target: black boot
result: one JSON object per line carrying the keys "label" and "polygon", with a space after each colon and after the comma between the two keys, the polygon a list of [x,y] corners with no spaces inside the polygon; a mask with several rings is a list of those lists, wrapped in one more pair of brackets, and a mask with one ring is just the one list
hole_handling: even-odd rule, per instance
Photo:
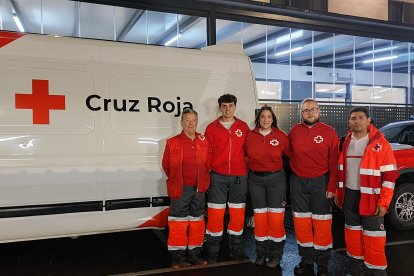
{"label": "black boot", "polygon": [[206,265],[207,263],[207,262],[202,256],[202,251],[201,247],[199,247],[189,250],[188,254],[189,256],[189,261],[194,265]]}
{"label": "black boot", "polygon": [[266,260],[266,255],[267,251],[266,249],[265,242],[261,241],[257,241],[255,242],[256,246],[256,259],[255,264],[258,265],[264,265]]}
{"label": "black boot", "polygon": [[186,259],[186,251],[184,250],[173,250],[175,251],[170,251],[170,252],[172,256],[172,261],[171,268],[175,269],[179,269],[179,268],[191,265]]}
{"label": "black boot", "polygon": [[329,276],[328,269],[328,267],[324,265],[321,265],[317,267],[317,276]]}
{"label": "black boot", "polygon": [[313,264],[303,263],[305,262],[300,262],[294,269],[294,275],[314,275]]}

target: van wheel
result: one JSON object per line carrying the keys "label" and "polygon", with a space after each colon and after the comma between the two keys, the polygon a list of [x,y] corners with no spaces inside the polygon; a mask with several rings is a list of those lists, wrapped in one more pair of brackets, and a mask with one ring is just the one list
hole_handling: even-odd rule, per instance
{"label": "van wheel", "polygon": [[400,230],[407,230],[414,229],[414,183],[405,183],[396,187],[393,198],[390,205],[389,212],[389,218],[391,222],[394,227]]}

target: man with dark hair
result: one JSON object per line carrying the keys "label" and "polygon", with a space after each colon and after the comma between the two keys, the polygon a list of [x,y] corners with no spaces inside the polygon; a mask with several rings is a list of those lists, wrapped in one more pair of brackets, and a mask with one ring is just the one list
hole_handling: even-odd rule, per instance
{"label": "man with dark hair", "polygon": [[218,102],[220,110],[222,115],[207,126],[205,134],[209,140],[212,146],[211,161],[211,182],[210,189],[208,193],[208,220],[206,230],[206,245],[208,252],[208,263],[215,263],[217,259],[224,227],[224,216],[227,202],[230,217],[227,230],[229,239],[230,257],[237,259],[243,259],[244,255],[241,248],[241,241],[244,224],[244,217],[247,187],[247,168],[245,160],[244,149],[245,137],[250,130],[247,124],[234,116],[236,109],[237,98],[234,95],[226,94],[219,97]]}
{"label": "man with dark hair", "polygon": [[294,228],[299,249],[299,254],[302,258],[300,264],[294,268],[295,275],[314,275],[312,263],[316,262],[318,269],[318,275],[328,275],[328,263],[332,246],[332,234],[331,230],[332,220],[331,204],[330,199],[334,197],[336,191],[338,147],[338,137],[333,127],[320,122],[319,104],[313,99],[308,98],[302,102],[301,107],[302,123],[296,124],[289,133],[289,139],[291,148],[290,165],[292,172],[290,183]]}
{"label": "man with dark hair", "polygon": [[336,202],[343,210],[345,218],[345,232],[346,250],[348,255],[354,263],[352,275],[362,275],[365,271],[370,275],[387,275],[386,271],[387,263],[385,254],[386,232],[384,228],[384,218],[392,198],[395,182],[398,177],[397,165],[390,145],[381,132],[372,125],[367,108],[363,107],[355,107],[350,110],[349,123],[350,130],[346,136],[338,162],[338,188]]}
{"label": "man with dark hair", "polygon": [[[168,195],[171,199],[170,213],[168,219],[169,232],[168,243],[168,249],[172,256],[172,268],[175,269],[192,264],[203,265],[208,263],[202,257],[202,247],[204,239],[205,224],[204,219],[205,193],[209,186],[210,181],[209,174],[210,167],[209,162],[210,145],[207,139],[202,135],[196,132],[198,121],[198,117],[197,112],[188,108],[183,110],[181,118],[182,132],[179,134],[167,140],[162,162],[162,166],[167,176],[167,189]],[[189,259],[186,258],[186,252],[187,248]]]}

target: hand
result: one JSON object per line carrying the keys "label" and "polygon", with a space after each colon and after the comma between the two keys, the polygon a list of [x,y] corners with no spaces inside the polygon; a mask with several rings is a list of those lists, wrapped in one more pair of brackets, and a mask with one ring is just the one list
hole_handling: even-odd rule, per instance
{"label": "hand", "polygon": [[384,217],[386,213],[386,211],[387,211],[385,207],[381,206],[377,206],[376,210],[374,214],[375,216],[380,217]]}
{"label": "hand", "polygon": [[327,199],[334,198],[335,197],[335,193],[327,191],[326,192],[326,197]]}
{"label": "hand", "polygon": [[338,198],[336,195],[333,200],[336,206],[338,206]]}

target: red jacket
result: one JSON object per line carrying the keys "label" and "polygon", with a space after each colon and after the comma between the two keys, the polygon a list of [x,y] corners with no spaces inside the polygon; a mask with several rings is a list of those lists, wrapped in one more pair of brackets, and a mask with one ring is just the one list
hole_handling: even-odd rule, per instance
{"label": "red jacket", "polygon": [[220,122],[221,117],[218,118],[207,126],[205,133],[212,146],[212,156],[211,169],[216,172],[223,175],[242,176],[247,174],[247,169],[244,152],[244,146],[246,135],[250,130],[247,124],[242,120],[235,118],[235,121],[228,131]]}
{"label": "red jacket", "polygon": [[259,131],[259,128],[256,127],[251,131],[247,135],[246,139],[245,148],[246,154],[248,158],[248,165],[249,169],[256,171],[277,171],[283,169],[282,153],[289,157],[289,143],[287,135],[282,131],[277,128],[272,128],[272,132],[264,137]]}
{"label": "red jacket", "polygon": [[[392,199],[395,182],[399,175],[396,162],[390,145],[381,132],[372,125],[368,127],[369,135],[369,141],[362,157],[360,167],[360,180],[361,196],[359,206],[359,211],[360,215],[374,215],[377,206],[382,206],[388,210],[389,205]],[[338,188],[337,192],[338,200],[338,206],[342,207],[344,196],[344,192],[346,176],[346,153],[351,140],[352,130],[347,135],[340,154],[338,162]]]}
{"label": "red jacket", "polygon": [[332,127],[321,122],[319,122],[310,128],[305,123],[296,124],[291,130],[289,134],[290,152],[290,166],[293,172],[300,177],[307,178],[314,178],[319,177],[329,172],[329,181],[327,187],[327,191],[335,193],[336,189],[337,177],[338,143],[338,137],[335,130]]}
{"label": "red jacket", "polygon": [[[169,139],[168,138],[162,160],[162,166],[167,176],[167,190],[168,196],[175,200],[182,196],[183,184],[182,170],[187,168],[182,168],[183,149],[181,145],[182,135],[186,135],[182,132],[180,134]],[[204,192],[209,188],[210,180],[209,174],[210,168],[208,161],[208,156],[210,149],[210,145],[208,139],[204,136],[196,132],[195,144],[196,148],[197,168],[198,168],[197,179],[197,188],[199,192]]]}

